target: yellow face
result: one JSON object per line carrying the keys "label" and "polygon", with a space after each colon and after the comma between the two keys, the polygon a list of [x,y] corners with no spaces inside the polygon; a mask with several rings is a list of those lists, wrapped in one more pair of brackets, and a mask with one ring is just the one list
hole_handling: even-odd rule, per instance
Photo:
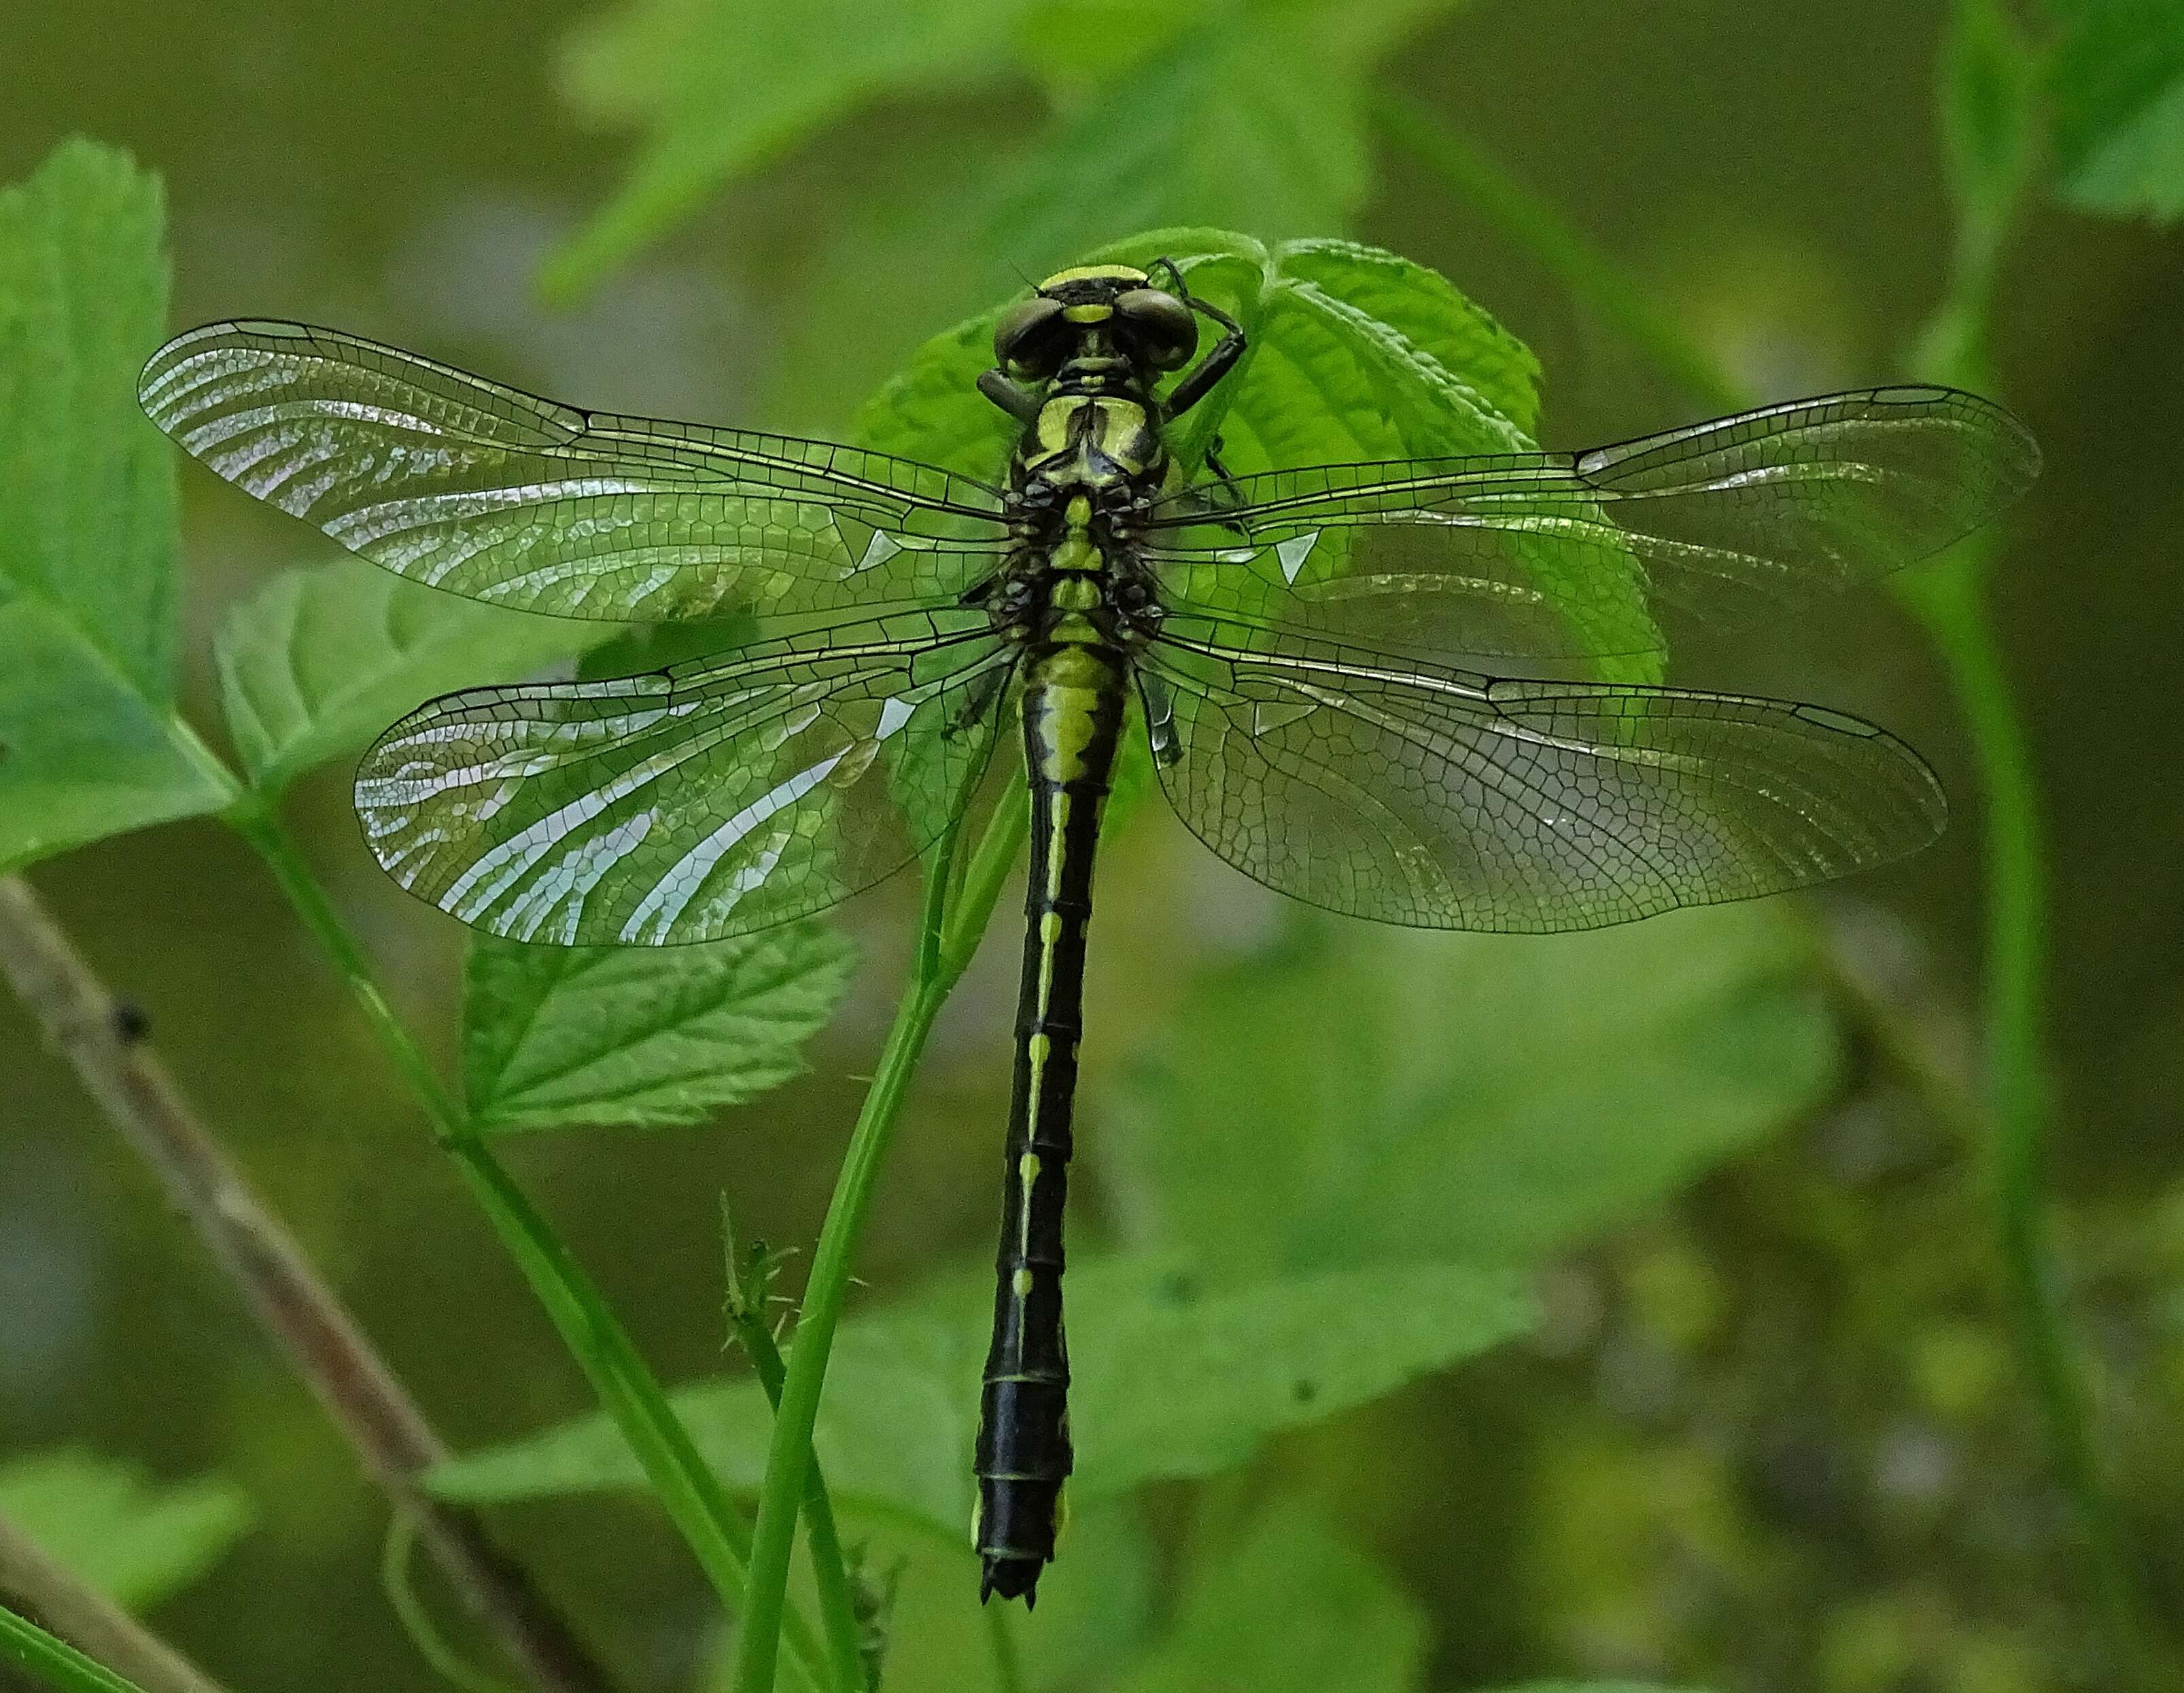
{"label": "yellow face", "polygon": [[1039,286],[1041,292],[1051,291],[1068,283],[1089,281],[1108,281],[1124,287],[1145,286],[1150,279],[1147,273],[1134,267],[1113,265],[1073,267],[1055,273]]}
{"label": "yellow face", "polygon": [[1054,274],[1039,286],[1042,294],[1061,290],[1080,292],[1071,288],[1072,284],[1094,283],[1108,285],[1098,292],[1100,297],[1065,305],[1061,315],[1066,321],[1082,325],[1105,322],[1114,315],[1113,299],[1127,290],[1145,287],[1150,280],[1146,273],[1133,267],[1117,265],[1073,267]]}

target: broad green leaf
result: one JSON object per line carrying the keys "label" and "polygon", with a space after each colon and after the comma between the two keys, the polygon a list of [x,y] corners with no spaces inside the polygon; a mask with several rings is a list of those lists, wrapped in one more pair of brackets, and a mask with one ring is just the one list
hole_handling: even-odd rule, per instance
{"label": "broad green leaf", "polygon": [[[1325,7],[1280,3],[1220,9],[1173,4],[1142,25],[1112,5],[1064,3],[1050,7],[1022,32],[1036,70],[1055,87],[1059,117],[1036,137],[994,114],[968,112],[947,120],[955,143],[936,158],[910,149],[871,161],[858,192],[818,248],[815,276],[797,291],[800,310],[786,318],[774,409],[822,432],[909,353],[904,327],[969,310],[1011,290],[1011,276],[1040,276],[1137,229],[1217,220],[1274,237],[1342,227],[1369,177],[1367,134],[1354,109],[1371,57],[1448,0]],[[873,309],[874,277],[914,277],[917,316]],[[1310,81],[1290,74],[1301,60],[1319,68]]]}
{"label": "broad green leaf", "polygon": [[218,809],[234,797],[230,779],[172,715],[176,535],[171,452],[135,405],[136,373],[164,331],[167,286],[160,188],[122,154],[82,142],[67,142],[27,183],[0,192],[0,871],[127,829]]}
{"label": "broad green leaf", "polygon": [[[633,0],[577,37],[565,62],[564,91],[580,110],[600,122],[647,130],[627,182],[549,267],[549,288],[580,289],[694,210],[709,193],[885,95],[922,99],[1030,75],[1045,85],[1056,108],[1052,120],[1007,151],[980,184],[928,209],[927,251],[969,247],[1052,267],[1134,227],[1212,218],[1275,237],[1341,227],[1370,189],[1370,144],[1362,111],[1379,58],[1457,0],[1373,0],[1332,8],[1316,0],[1184,1],[1162,8],[1051,0],[922,0],[873,9],[837,0],[819,9],[765,8],[748,0]],[[954,124],[935,122],[937,161]]]}
{"label": "broad green leaf", "polygon": [[[1034,271],[1051,270],[1138,230],[1203,220],[1271,239],[1342,227],[1364,200],[1370,184],[1370,152],[1353,64],[1334,61],[1317,23],[1330,9],[1313,4],[1259,8],[1246,19],[1216,16],[1112,81],[1078,109],[1061,119],[1017,166],[1000,204],[975,238],[985,249],[1006,251]],[[1299,76],[1299,64],[1313,63],[1320,74]]]}
{"label": "broad green leaf", "polygon": [[2085,210],[2117,215],[2137,215],[2166,222],[2184,214],[2184,8],[2171,0],[2051,0],[2063,24],[2063,34],[2050,61],[2049,88],[2054,108],[2053,142],[2064,198]]}
{"label": "broad green leaf", "polygon": [[[1539,411],[1537,365],[1529,350],[1435,272],[1388,253],[1347,242],[1312,239],[1266,245],[1245,235],[1199,228],[1154,231],[1089,256],[1139,265],[1173,257],[1195,291],[1238,319],[1250,345],[1234,372],[1177,428],[1173,445],[1181,464],[1195,467],[1217,432],[1224,463],[1237,474],[1316,464],[1513,451],[1529,448]],[[860,414],[856,434],[864,443],[991,479],[1006,461],[1016,426],[975,389],[977,376],[991,364],[991,330],[1006,301],[929,341]],[[1570,604],[1592,604],[1617,649],[1630,646],[1630,630],[1646,626],[1641,575],[1634,560],[1623,580],[1557,596]],[[1598,669],[1617,680],[1658,680],[1659,662],[1650,657],[1602,662]],[[1340,573],[1345,537],[1329,534],[1316,567]],[[1536,555],[1542,579],[1571,567],[1543,547]]]}
{"label": "broad green leaf", "polygon": [[722,618],[639,624],[583,654],[576,669],[578,678],[588,681],[626,677],[692,660],[722,654],[755,638],[758,621],[746,613]]}
{"label": "broad green leaf", "polygon": [[1783,1126],[1819,1100],[1836,1072],[1835,1031],[1805,976],[1806,944],[1780,908],[1739,906],[1685,913],[1585,935],[1529,938],[1398,932],[1307,921],[1282,946],[1203,976],[1173,1023],[1188,1040],[1145,1061],[1101,1103],[1101,1167],[1127,1233],[1142,1247],[1180,1251],[1223,1277],[1390,1261],[1528,1263],[1669,1194],[1712,1163]]}
{"label": "broad green leaf", "polygon": [[560,294],[581,290],[694,210],[712,191],[894,88],[920,92],[1002,70],[1014,27],[1034,0],[900,0],[878,8],[852,0],[785,7],[762,0],[629,0],[574,38],[564,58],[562,90],[579,110],[604,123],[649,128],[628,178],[615,198],[550,263],[546,285]]}
{"label": "broad green leaf", "polygon": [[[1116,1498],[1149,1481],[1203,1477],[1240,1463],[1268,1436],[1359,1406],[1524,1331],[1532,1313],[1517,1278],[1468,1267],[1426,1266],[1301,1275],[1212,1291],[1160,1259],[1125,1257],[1072,1269],[1068,1290],[1076,1467],[1070,1494],[1079,1503]],[[815,1442],[836,1498],[847,1507],[894,1512],[953,1537],[968,1520],[978,1376],[990,1322],[990,1289],[969,1279],[916,1305],[867,1315],[844,1326],[834,1347]],[[596,1415],[455,1461],[434,1477],[437,1491],[478,1503],[639,1484],[640,1478],[612,1427]],[[688,1389],[675,1400],[705,1456],[733,1487],[754,1490],[762,1472],[771,1419],[756,1385],[742,1380]]]}
{"label": "broad green leaf", "polygon": [[1418,1685],[1429,1637],[1422,1608],[1370,1561],[1336,1540],[1319,1522],[1294,1506],[1271,1509],[1234,1550],[1197,1561],[1172,1629],[1149,1656],[1114,1683],[1116,1693],[1408,1693]]}
{"label": "broad green leaf", "polygon": [[130,1610],[142,1610],[156,1605],[207,1573],[249,1529],[253,1514],[246,1495],[223,1479],[207,1478],[170,1484],[152,1484],[136,1467],[68,1449],[21,1458],[0,1467],[0,1515],[77,1578]]}
{"label": "broad green leaf", "polygon": [[[1537,365],[1520,343],[1437,274],[1395,255],[1350,242],[1307,240],[1268,247],[1247,237],[1203,227],[1158,230],[1088,255],[1091,259],[1140,263],[1170,256],[1184,267],[1193,289],[1238,317],[1252,339],[1244,363],[1200,409],[1215,416],[1230,466],[1240,473],[1279,465],[1517,449],[1528,446],[1538,411]],[[1007,300],[928,342],[866,408],[856,425],[862,443],[991,478],[1006,458],[1016,426],[975,390],[977,376],[992,364],[992,330]],[[1205,432],[1194,412],[1184,453],[1202,448]]]}
{"label": "broad green leaf", "polygon": [[426,699],[459,688],[515,680],[599,640],[599,629],[568,620],[525,615],[438,593],[358,561],[282,572],[231,611],[220,629],[215,649],[224,707],[238,754],[254,786],[275,794],[315,765],[356,750]]}
{"label": "broad green leaf", "polygon": [[802,1072],[801,1045],[832,1016],[854,964],[850,944],[827,926],[800,921],[716,944],[674,948],[566,948],[473,938],[465,972],[462,1065],[475,1125],[489,1132],[577,1124],[660,1126],[698,1122],[717,1108],[746,1101]]}

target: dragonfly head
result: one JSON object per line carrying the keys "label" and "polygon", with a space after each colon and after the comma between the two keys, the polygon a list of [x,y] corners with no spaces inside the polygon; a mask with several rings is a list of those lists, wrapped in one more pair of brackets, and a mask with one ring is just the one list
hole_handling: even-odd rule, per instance
{"label": "dragonfly head", "polygon": [[1039,285],[1033,296],[1008,309],[995,326],[994,348],[997,363],[1011,376],[1036,382],[1051,379],[1079,347],[1093,337],[1112,338],[1117,350],[1151,371],[1172,371],[1188,363],[1196,350],[1198,334],[1195,315],[1185,298],[1152,285],[1148,273],[1132,266],[1112,265],[1078,267],[1056,273]]}

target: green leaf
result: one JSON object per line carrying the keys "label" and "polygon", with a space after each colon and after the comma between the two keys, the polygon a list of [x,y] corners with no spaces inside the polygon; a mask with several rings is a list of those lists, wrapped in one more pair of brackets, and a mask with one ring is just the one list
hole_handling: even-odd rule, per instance
{"label": "green leaf", "polygon": [[64,1693],[144,1693],[144,1690],[0,1605],[0,1657],[25,1668],[47,1686]]}
{"label": "green leaf", "polygon": [[[1196,292],[1238,319],[1250,342],[1238,368],[1174,431],[1172,448],[1185,469],[1195,467],[1217,432],[1224,462],[1235,473],[1321,464],[1527,449],[1539,413],[1537,363],[1525,347],[1437,273],[1388,253],[1349,242],[1312,239],[1266,245],[1247,236],[1208,228],[1175,228],[1138,235],[1089,257],[1139,265],[1173,258]],[[866,444],[991,479],[1007,459],[1016,426],[976,390],[977,376],[991,364],[991,332],[1006,302],[930,340],[859,415],[855,434]],[[1567,604],[1591,604],[1618,649],[1630,645],[1629,630],[1645,625],[1643,576],[1634,560],[1618,582],[1604,583],[1590,560],[1583,590],[1557,594]],[[1601,662],[1596,668],[1613,680],[1658,681],[1661,664],[1651,654]],[[1543,545],[1535,554],[1542,581],[1574,567]],[[1323,537],[1321,569],[1340,571],[1343,537]]]}
{"label": "green leaf", "polygon": [[576,670],[579,679],[588,681],[626,677],[692,660],[720,655],[755,639],[759,621],[746,612],[726,617],[636,625],[584,654]]}
{"label": "green leaf", "polygon": [[1336,1540],[1321,1523],[1296,1506],[1276,1506],[1256,1524],[1243,1545],[1223,1556],[1198,1560],[1171,1630],[1150,1655],[1115,1682],[1116,1693],[1407,1693],[1418,1685],[1428,1645],[1427,1623],[1419,1606],[1370,1561]]}
{"label": "green leaf", "polygon": [[0,1513],[70,1573],[129,1610],[142,1610],[156,1605],[208,1573],[250,1528],[253,1512],[242,1491],[217,1477],[158,1486],[135,1467],[72,1449],[20,1457],[0,1469]]}
{"label": "green leaf", "polygon": [[[1204,426],[1195,412],[1179,448],[1187,465],[1216,425],[1224,437],[1224,460],[1240,473],[1279,465],[1516,449],[1528,446],[1538,412],[1537,365],[1522,344],[1436,273],[1388,253],[1346,242],[1306,240],[1268,247],[1250,237],[1210,228],[1170,228],[1138,236],[1089,257],[1139,264],[1172,256],[1185,271],[1193,289],[1240,318],[1251,340],[1243,364],[1199,409],[1213,418]],[[928,342],[863,410],[855,430],[863,443],[990,478],[1006,459],[1016,426],[975,390],[977,376],[992,363],[991,332],[1006,300]]]}
{"label": "green leaf", "polygon": [[[1358,65],[1335,59],[1317,22],[1329,8],[1309,5],[1260,8],[1250,19],[1220,17],[1197,28],[1108,83],[1097,96],[1057,122],[1022,161],[977,240],[987,250],[1008,251],[1033,268],[1047,270],[1138,230],[1199,220],[1239,227],[1268,240],[1343,226],[1362,203],[1370,187],[1370,145],[1359,109]],[[1322,74],[1299,76],[1302,62]]]}
{"label": "green leaf", "polygon": [[135,406],[136,374],[163,333],[167,292],[160,188],[124,155],[81,141],[64,143],[27,183],[0,192],[0,872],[109,834],[220,808],[234,797],[230,779],[172,715],[176,535],[171,452]]}
{"label": "green leaf", "polygon": [[462,1066],[475,1125],[488,1132],[584,1124],[654,1127],[698,1122],[719,1107],[743,1103],[802,1072],[801,1045],[832,1016],[855,962],[849,941],[818,922],[798,922],[716,944],[674,948],[560,948],[473,937],[465,973]]}
{"label": "green leaf", "polygon": [[783,153],[821,128],[897,87],[928,92],[934,86],[1000,72],[1016,24],[1034,0],[900,0],[881,8],[851,0],[784,7],[761,0],[632,0],[575,36],[563,58],[562,92],[583,114],[618,127],[643,123],[649,131],[628,178],[614,198],[549,263],[546,287],[561,296],[578,292],[691,213],[718,187]]}
{"label": "green leaf", "polygon": [[2050,63],[2049,87],[2054,107],[2053,141],[2064,198],[2087,211],[2170,221],[2184,214],[2184,9],[2170,0],[2053,0],[2064,29]]}
{"label": "green leaf", "polygon": [[1276,1269],[1439,1260],[1526,1264],[1672,1192],[1710,1164],[1785,1125],[1821,1098],[1836,1072],[1835,1032],[1804,975],[1806,945],[1780,909],[1745,906],[1686,913],[1582,936],[1529,938],[1396,932],[1308,922],[1282,947],[1202,976],[1173,1022],[1188,1044],[1143,1062],[1102,1104],[1101,1167],[1126,1232],[1145,1247],[1186,1252],[1211,1273],[1248,1277]]}
{"label": "green leaf", "polygon": [[[1378,58],[1431,18],[1455,9],[1457,0],[1379,0],[1333,8],[1306,0],[1152,7],[1056,0],[922,0],[876,9],[835,0],[819,10],[762,7],[747,0],[635,0],[577,38],[565,63],[564,92],[595,120],[648,130],[628,181],[549,267],[549,290],[577,291],[697,209],[709,193],[889,94],[922,99],[1028,73],[1046,86],[1057,109],[1052,122],[1006,152],[980,184],[933,208],[929,241],[1052,268],[1132,229],[1189,220],[1216,220],[1273,237],[1341,227],[1371,188],[1370,146],[1362,110]],[[945,145],[935,140],[934,164],[945,170]],[[941,119],[936,138],[959,125]]]}
{"label": "green leaf", "polygon": [[[1078,1450],[1071,1498],[1082,1504],[1117,1498],[1150,1481],[1201,1477],[1239,1464],[1273,1434],[1323,1420],[1511,1338],[1529,1325],[1531,1308],[1517,1278],[1470,1267],[1435,1265],[1297,1276],[1212,1291],[1167,1260],[1134,1256],[1078,1267],[1069,1279],[1073,1434]],[[991,1315],[990,1287],[983,1278],[965,1280],[918,1304],[865,1316],[844,1326],[836,1341],[815,1441],[838,1507],[904,1516],[951,1539],[968,1520],[977,1385]],[[457,1460],[434,1474],[436,1492],[478,1503],[638,1485],[642,1479],[611,1425],[595,1415]],[[686,1389],[674,1401],[705,1455],[732,1487],[755,1491],[762,1470],[772,1419],[756,1384],[741,1380]]]}
{"label": "green leaf", "polygon": [[408,582],[357,560],[281,573],[229,613],[218,632],[215,653],[225,712],[242,762],[254,786],[273,794],[318,764],[359,749],[423,699],[458,688],[515,680],[601,639],[601,630],[568,620],[530,615],[464,599]]}

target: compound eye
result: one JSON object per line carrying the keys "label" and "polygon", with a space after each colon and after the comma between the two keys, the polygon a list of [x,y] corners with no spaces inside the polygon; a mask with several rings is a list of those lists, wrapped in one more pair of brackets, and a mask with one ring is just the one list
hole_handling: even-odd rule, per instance
{"label": "compound eye", "polygon": [[1012,305],[996,323],[993,346],[997,363],[1012,376],[1037,381],[1050,377],[1059,370],[1067,351],[1069,336],[1061,302],[1042,295]]}
{"label": "compound eye", "polygon": [[1158,370],[1173,370],[1189,362],[1197,348],[1198,328],[1195,315],[1185,302],[1167,291],[1147,287],[1124,292],[1115,302],[1115,311],[1134,337],[1145,359]]}

